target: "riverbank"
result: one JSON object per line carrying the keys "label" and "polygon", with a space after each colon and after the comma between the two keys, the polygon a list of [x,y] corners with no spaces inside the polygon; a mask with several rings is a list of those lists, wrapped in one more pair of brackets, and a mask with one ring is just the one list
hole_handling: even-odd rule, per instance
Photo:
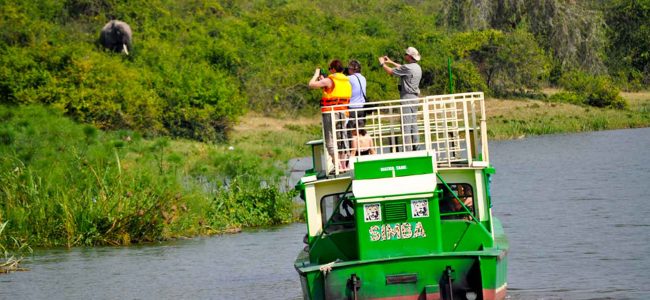
{"label": "riverbank", "polygon": [[[0,243],[6,247],[41,246],[121,245],[181,237],[237,231],[244,227],[266,226],[291,222],[300,217],[293,214],[292,192],[285,192],[287,161],[292,158],[311,155],[304,143],[309,140],[320,138],[320,116],[271,118],[255,113],[248,113],[235,128],[229,143],[216,145],[185,140],[171,140],[166,138],[146,137],[131,131],[102,132],[89,126],[74,123],[58,112],[40,107],[0,107],[0,194],[5,201],[0,209],[0,223],[8,222],[5,231],[0,234]],[[622,94],[630,104],[627,110],[602,109],[536,100],[487,99],[488,129],[492,139],[520,138],[531,135],[642,127],[650,126],[650,92]]]}
{"label": "riverbank", "polygon": [[[249,145],[244,141],[221,145],[156,137],[143,137],[138,132],[127,131],[103,132],[87,125],[78,124],[62,116],[61,112],[38,106],[0,106],[0,200],[0,224],[7,222],[4,231],[0,232],[0,245],[4,248],[66,246],[119,245],[227,232],[236,232],[242,228],[282,224],[294,221],[293,192],[279,189],[284,179],[284,160],[301,155],[291,149],[300,149],[302,143],[286,134],[259,136]],[[256,144],[275,146],[256,148]]]}
{"label": "riverbank", "polygon": [[518,138],[535,135],[592,131],[646,127],[650,126],[650,91],[636,93],[621,93],[630,106],[626,109],[620,110],[619,109],[599,108],[562,103],[551,102],[543,100],[518,99],[514,100],[490,99],[486,101],[489,134],[492,139],[498,140]]}
{"label": "riverbank", "polygon": [[[491,140],[500,140],[520,138],[537,135],[620,129],[629,128],[650,127],[650,91],[634,93],[621,93],[630,106],[626,109],[601,108],[531,99],[500,99],[490,98],[486,99],[486,110],[488,121],[488,133]],[[236,143],[255,144],[260,148],[268,147],[263,143],[245,143],[250,139],[258,141],[260,137],[269,135],[286,137],[288,134],[292,140],[291,144],[296,141],[296,135],[302,135],[305,140],[309,138],[319,138],[321,117],[318,113],[309,117],[296,118],[287,116],[276,118],[268,117],[255,113],[248,113],[235,128]],[[549,90],[544,93],[551,94],[555,91]]]}

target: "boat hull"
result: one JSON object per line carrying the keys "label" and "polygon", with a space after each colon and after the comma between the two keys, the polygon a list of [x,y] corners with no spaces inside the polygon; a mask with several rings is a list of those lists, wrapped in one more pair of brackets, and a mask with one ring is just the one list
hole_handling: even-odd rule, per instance
{"label": "boat hull", "polygon": [[[303,293],[305,299],[422,299],[451,299],[450,295],[453,294],[453,299],[466,299],[467,292],[475,294],[477,299],[505,299],[507,288],[506,277],[507,267],[506,250],[489,253],[444,254],[394,258],[366,261],[344,262],[314,266],[302,261],[300,257],[296,262],[296,268],[300,274]],[[450,278],[452,289],[448,289]],[[357,281],[356,289],[353,281]]]}

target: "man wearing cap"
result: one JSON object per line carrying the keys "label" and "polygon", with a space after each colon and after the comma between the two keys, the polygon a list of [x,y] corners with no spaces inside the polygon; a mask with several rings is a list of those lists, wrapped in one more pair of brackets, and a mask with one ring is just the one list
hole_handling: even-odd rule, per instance
{"label": "man wearing cap", "polygon": [[[394,62],[387,56],[379,57],[380,66],[390,75],[399,76],[400,79],[398,87],[402,104],[414,104],[411,106],[404,106],[402,113],[402,124],[404,136],[404,145],[412,144],[412,147],[405,147],[405,151],[418,150],[419,136],[417,122],[418,102],[419,92],[420,94],[419,85],[422,75],[421,67],[417,63],[421,58],[417,49],[413,47],[408,47],[405,51],[405,59],[407,63],[402,65]],[[393,65],[393,68],[388,66],[389,63]]]}

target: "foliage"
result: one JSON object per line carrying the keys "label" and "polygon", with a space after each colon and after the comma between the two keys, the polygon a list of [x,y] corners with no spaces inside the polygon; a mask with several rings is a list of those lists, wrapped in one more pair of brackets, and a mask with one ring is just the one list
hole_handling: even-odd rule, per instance
{"label": "foliage", "polygon": [[554,67],[560,72],[577,69],[596,74],[604,72],[603,59],[603,53],[607,41],[604,33],[605,25],[601,13],[588,5],[587,1],[583,2],[556,0],[530,1],[520,0],[509,1],[498,0],[446,0],[440,24],[452,29],[467,31],[493,29],[509,32],[519,30],[523,27],[535,36],[536,41],[547,53],[552,54]]}
{"label": "foliage", "polygon": [[553,100],[562,100],[571,103],[579,102],[588,105],[598,107],[608,107],[622,109],[628,106],[625,100],[620,95],[620,91],[613,83],[609,77],[605,76],[594,76],[579,72],[571,72],[564,74],[560,81],[561,85],[570,92],[557,94],[552,97]]}
{"label": "foliage", "polygon": [[549,64],[547,56],[538,46],[531,34],[522,29],[519,29],[509,33],[505,33],[498,31],[487,31],[486,42],[477,49],[471,52],[471,57],[475,61],[489,88],[499,94],[515,91],[523,93],[528,89],[538,89],[541,83],[548,77],[549,69]]}
{"label": "foliage", "polygon": [[[138,2],[127,6],[110,1],[90,0],[70,0],[63,3],[52,1],[35,2],[3,1],[0,23],[0,102],[11,104],[43,103],[55,106],[79,121],[91,123],[102,129],[135,129],[151,136],[166,134],[200,140],[213,141],[224,140],[233,123],[246,110],[239,80],[227,64],[210,64],[208,57],[200,57],[206,49],[218,47],[219,42],[200,32],[204,28],[196,28],[198,19],[192,12],[201,6],[177,6],[163,0],[154,3]],[[110,17],[121,17],[134,27],[136,47],[131,56],[127,57],[101,50],[96,44],[99,30]],[[177,17],[163,17],[173,12]],[[184,44],[188,47],[177,47]]]}
{"label": "foliage", "polygon": [[[0,27],[0,49],[2,60],[0,71],[0,97],[2,102],[16,104],[43,103],[55,106],[79,121],[91,123],[102,129],[132,129],[144,132],[146,136],[170,135],[207,141],[224,140],[235,121],[248,107],[263,112],[309,110],[318,105],[319,92],[307,89],[306,84],[314,68],[325,65],[333,58],[361,60],[368,83],[369,99],[397,98],[396,79],[389,76],[377,65],[377,56],[389,55],[399,62],[407,45],[419,48],[423,55],[422,65],[426,78],[421,88],[428,93],[439,94],[448,90],[447,58],[454,58],[456,86],[462,90],[486,89],[468,57],[453,56],[456,36],[443,34],[429,20],[439,9],[439,2],[409,4],[393,0],[373,2],[346,2],[335,5],[300,0],[279,2],[260,0],[248,2],[216,1],[133,1],[128,4],[103,0],[78,0],[29,2],[10,0],[4,2]],[[130,24],[134,33],[134,48],[128,57],[103,51],[96,43],[99,29],[111,18],[118,18]],[[326,11],[338,11],[333,16]]]}
{"label": "foliage", "polygon": [[[260,186],[261,178],[271,178],[268,174],[277,170],[277,165],[250,167],[246,175],[223,176],[212,169],[199,169],[208,161],[214,161],[215,165],[224,165],[230,158],[225,149],[214,148],[198,151],[178,147],[177,142],[164,138],[149,140],[132,131],[102,132],[91,126],[77,124],[61,116],[60,112],[38,106],[0,106],[0,134],[3,138],[0,146],[0,224],[8,222],[0,238],[0,245],[63,246],[118,244],[158,240],[176,236],[219,232],[232,227],[280,224],[292,221],[291,194],[279,190],[280,184],[267,179],[270,186]],[[216,208],[211,204],[215,201],[221,201],[248,209],[235,217],[223,208]],[[245,151],[240,161],[254,161],[258,153]],[[218,180],[228,180],[238,183],[219,188]],[[242,170],[234,170],[232,174],[240,174]]]}
{"label": "foliage", "polygon": [[[147,136],[167,135],[206,141],[225,141],[234,123],[249,109],[267,113],[313,111],[318,104],[319,92],[307,88],[306,84],[315,68],[326,66],[333,58],[359,60],[368,80],[368,99],[397,99],[396,78],[387,76],[377,63],[377,56],[388,55],[400,63],[406,46],[415,46],[422,54],[423,81],[420,89],[427,94],[449,93],[447,59],[451,58],[456,91],[480,90],[499,94],[534,89],[545,83],[552,65],[552,84],[565,72],[576,69],[592,74],[604,74],[602,61],[608,52],[614,58],[645,59],[643,37],[644,6],[647,1],[618,0],[607,16],[608,24],[618,32],[629,32],[629,36],[609,34],[622,45],[605,53],[604,23],[598,6],[559,0],[529,1],[447,0],[403,2],[395,0],[327,2],[255,0],[246,2],[221,0],[196,1],[192,0],[115,1],[111,0],[22,1],[8,0],[0,3],[0,102],[15,104],[42,103],[57,107],[76,120],[93,124],[101,129],[129,129],[141,131]],[[104,51],[97,43],[100,28],[113,17],[130,23],[134,33],[131,55],[125,56]],[[635,73],[628,68],[616,69],[610,59],[610,68],[620,84],[632,82],[626,89],[641,89],[648,75],[639,62],[634,61]],[[621,30],[637,24],[642,31]],[[625,24],[623,17],[629,13],[635,15]]]}
{"label": "foliage", "polygon": [[562,91],[564,92],[559,92],[550,96],[549,99],[550,101],[566,103],[577,105],[584,105],[586,101],[586,97],[582,94],[577,92],[572,92]]}
{"label": "foliage", "polygon": [[638,82],[642,81],[646,86],[650,84],[650,46],[647,39],[650,35],[650,1],[646,0],[614,0],[605,9],[605,16],[608,27],[608,35],[611,41],[608,50],[608,59],[611,72],[623,82],[631,81],[637,83],[626,89],[631,90],[638,89]]}
{"label": "foliage", "polygon": [[216,228],[230,226],[243,226],[248,227],[287,223],[292,221],[293,215],[291,202],[295,193],[282,193],[275,187],[268,186],[264,187],[256,186],[254,182],[247,182],[241,178],[234,178],[229,185],[219,190],[211,204],[208,214],[212,216],[210,225]]}

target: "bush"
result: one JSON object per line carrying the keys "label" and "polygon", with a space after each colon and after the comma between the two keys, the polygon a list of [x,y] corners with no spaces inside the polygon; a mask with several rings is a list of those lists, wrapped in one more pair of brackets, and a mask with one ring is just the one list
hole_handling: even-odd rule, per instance
{"label": "bush", "polygon": [[582,103],[590,106],[599,107],[609,107],[618,109],[622,109],[628,107],[627,102],[620,95],[620,91],[615,85],[609,77],[603,76],[597,76],[591,75],[578,71],[572,71],[563,74],[559,81],[561,86],[574,94],[573,96],[569,97],[571,101],[576,101],[576,97],[580,98]]}
{"label": "bush", "polygon": [[237,177],[232,179],[228,185],[219,189],[212,203],[209,214],[211,215],[212,224],[210,225],[218,229],[224,229],[226,223],[236,226],[252,227],[273,224],[282,224],[291,222],[293,218],[292,205],[292,199],[295,194],[280,192],[277,187],[265,186],[261,186],[259,182],[253,182],[246,179]]}
{"label": "bush", "polygon": [[[211,223],[216,231],[235,226],[262,226],[286,223],[292,220],[292,192],[281,191],[279,181],[261,185],[262,178],[271,178],[270,173],[278,171],[277,165],[265,165],[266,161],[253,151],[236,152],[205,144],[175,141],[168,138],[144,139],[129,131],[105,132],[88,125],[78,124],[62,116],[60,111],[35,105],[15,106],[0,105],[0,224],[9,221],[0,240],[0,246],[11,237],[34,246],[65,246],[119,244],[165,239],[170,237],[215,232],[203,226]],[[229,182],[228,188],[219,188],[219,179]]]}
{"label": "bush", "polygon": [[[224,28],[215,24],[216,18],[205,18],[206,11],[220,12],[219,7],[212,7],[215,3],[186,3],[182,5],[161,1],[154,1],[161,10],[153,9],[145,1],[136,1],[127,5],[117,5],[114,1],[98,0],[69,0],[65,1],[39,1],[35,2],[13,1],[1,5],[0,18],[0,102],[15,104],[39,103],[53,105],[78,121],[92,124],[101,129],[127,129],[138,130],[149,136],[170,135],[205,141],[224,140],[236,119],[244,113],[246,104],[239,78],[239,54],[233,52],[234,47],[226,48],[228,37],[215,39],[204,31],[208,28]],[[121,19],[131,24],[134,32],[134,49],[129,57],[100,49],[96,42],[99,31],[110,17]],[[208,25],[202,25],[199,21],[207,21]]]}
{"label": "bush", "polygon": [[573,92],[559,92],[555,94],[554,94],[549,97],[549,101],[567,103],[577,105],[582,105],[585,103],[585,99],[583,95]]}
{"label": "bush", "polygon": [[[620,87],[621,90],[628,92],[637,92],[645,88],[646,83],[644,82],[648,80],[644,78],[644,74],[635,69],[629,68],[625,69],[621,69],[613,74],[612,75],[612,79],[617,87]],[[650,77],[647,78],[650,79]]]}

